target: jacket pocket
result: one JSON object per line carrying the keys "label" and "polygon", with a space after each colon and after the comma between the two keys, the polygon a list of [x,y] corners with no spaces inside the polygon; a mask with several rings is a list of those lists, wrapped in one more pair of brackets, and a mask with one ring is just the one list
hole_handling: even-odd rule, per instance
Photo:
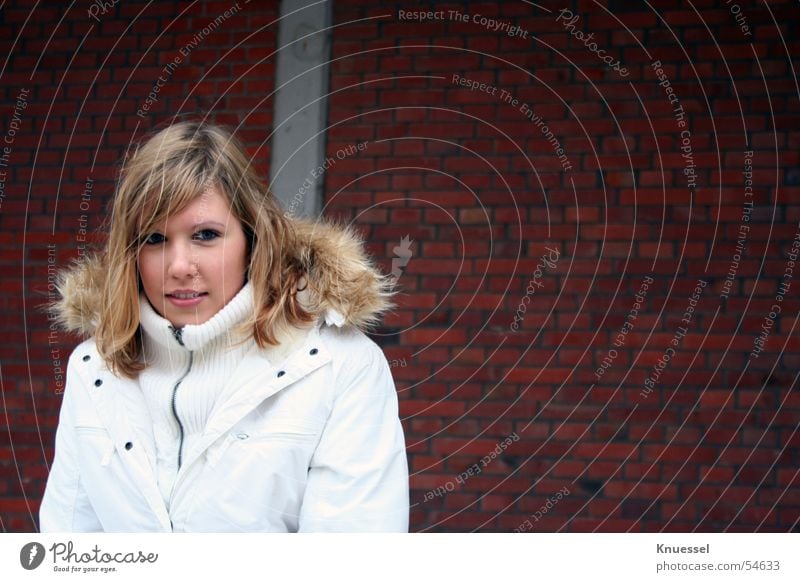
{"label": "jacket pocket", "polygon": [[313,440],[319,432],[319,427],[308,421],[289,419],[279,419],[268,419],[258,426],[250,427],[245,426],[239,431],[234,431],[235,438],[244,441],[249,439],[262,440],[286,440],[292,442],[303,442],[309,440]]}
{"label": "jacket pocket", "polygon": [[193,519],[214,531],[296,531],[308,474],[309,463],[319,440],[323,424],[304,419],[259,417],[244,420],[236,425],[207,450],[205,467],[193,487],[195,493],[189,512]]}
{"label": "jacket pocket", "polygon": [[115,450],[114,444],[107,431],[103,427],[87,426],[76,426],[75,429],[76,438],[80,455],[79,463],[85,465],[86,463],[95,464],[105,467],[109,465],[114,454]]}
{"label": "jacket pocket", "polygon": [[229,433],[208,450],[206,456],[207,461],[213,468],[225,454],[241,455],[249,452],[268,451],[277,456],[294,451],[309,452],[316,446],[322,427],[310,421],[278,418],[261,420],[258,424],[250,423],[242,423],[231,429]]}

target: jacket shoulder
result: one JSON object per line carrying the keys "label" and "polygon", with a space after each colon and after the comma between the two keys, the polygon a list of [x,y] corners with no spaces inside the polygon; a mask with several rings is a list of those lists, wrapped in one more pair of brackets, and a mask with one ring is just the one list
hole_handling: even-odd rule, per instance
{"label": "jacket shoulder", "polygon": [[352,326],[343,327],[327,326],[323,325],[320,331],[320,338],[331,357],[334,373],[340,382],[347,384],[349,379],[358,376],[366,371],[376,372],[391,378],[388,362],[381,348],[361,330]]}
{"label": "jacket shoulder", "polygon": [[[93,362],[96,366],[100,359],[95,340],[92,336],[79,344],[72,350],[68,362],[70,366],[79,364],[77,362]],[[87,355],[89,358],[85,359]]]}
{"label": "jacket shoulder", "polygon": [[323,325],[320,330],[320,337],[325,344],[334,360],[338,359],[357,359],[361,356],[369,356],[374,357],[378,355],[383,356],[383,352],[381,348],[359,328],[351,326],[341,327]]}
{"label": "jacket shoulder", "polygon": [[92,337],[85,340],[76,346],[71,353],[68,360],[67,368],[68,384],[70,377],[82,377],[96,373],[101,370],[107,370],[105,363],[99,353],[94,338]]}

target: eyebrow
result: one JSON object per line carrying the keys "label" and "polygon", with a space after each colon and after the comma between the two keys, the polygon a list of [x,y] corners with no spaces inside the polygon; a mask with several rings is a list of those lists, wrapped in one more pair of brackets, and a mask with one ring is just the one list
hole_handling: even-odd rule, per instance
{"label": "eyebrow", "polygon": [[206,221],[195,223],[194,226],[195,228],[212,226],[223,230],[227,227],[221,222],[210,220],[212,221]]}

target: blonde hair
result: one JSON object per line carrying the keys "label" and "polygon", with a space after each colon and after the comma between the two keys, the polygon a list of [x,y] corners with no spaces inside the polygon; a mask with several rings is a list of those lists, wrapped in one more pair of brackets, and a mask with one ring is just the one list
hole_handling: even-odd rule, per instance
{"label": "blonde hair", "polygon": [[306,272],[300,258],[293,255],[297,245],[297,234],[271,193],[256,173],[242,145],[226,130],[207,122],[183,121],[162,129],[141,144],[122,166],[111,211],[108,240],[98,257],[106,273],[99,289],[100,297],[95,338],[98,351],[112,370],[132,378],[142,369],[139,303],[140,282],[136,258],[146,234],[169,215],[180,211],[213,184],[221,190],[241,224],[248,242],[248,280],[252,283],[255,307],[253,317],[243,324],[251,327],[253,337],[261,348],[278,343],[276,331],[290,325],[299,325],[313,321],[314,315],[305,310],[297,298],[298,284]]}

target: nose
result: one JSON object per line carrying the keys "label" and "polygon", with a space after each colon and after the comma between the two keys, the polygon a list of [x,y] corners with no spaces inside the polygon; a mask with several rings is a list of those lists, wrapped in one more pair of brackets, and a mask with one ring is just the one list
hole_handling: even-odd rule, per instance
{"label": "nose", "polygon": [[177,243],[169,246],[171,247],[167,250],[166,264],[167,268],[166,273],[169,278],[180,279],[194,278],[198,275],[197,262],[197,258],[189,245]]}

